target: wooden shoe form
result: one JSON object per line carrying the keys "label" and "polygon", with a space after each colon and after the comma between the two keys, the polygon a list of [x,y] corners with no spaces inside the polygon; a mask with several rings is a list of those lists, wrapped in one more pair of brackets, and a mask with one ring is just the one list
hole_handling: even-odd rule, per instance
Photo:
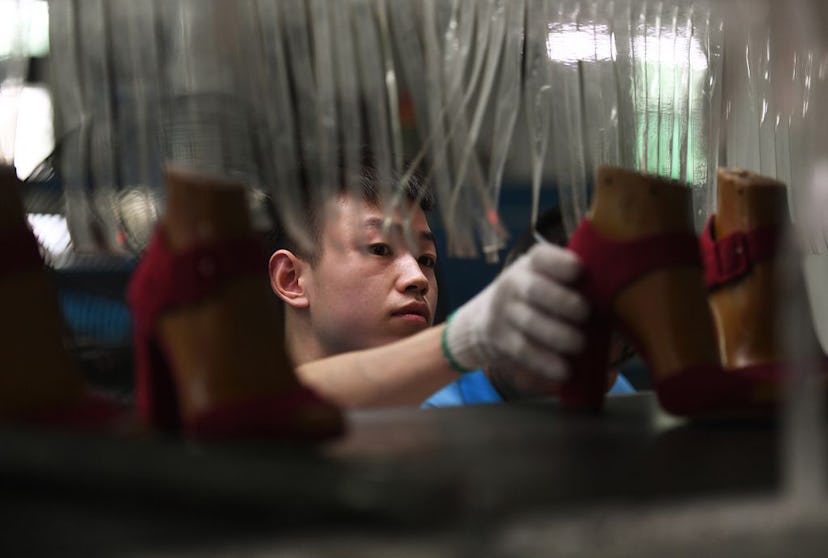
{"label": "wooden shoe form", "polygon": [[[638,347],[647,360],[654,381],[658,382],[682,370],[697,366],[715,366],[719,364],[712,316],[706,301],[707,294],[700,267],[683,266],[657,270],[641,277],[620,292],[613,302],[613,311],[626,329],[629,338],[638,340]],[[601,234],[615,241],[630,241],[672,233],[694,233],[691,191],[687,186],[664,178],[636,173],[613,167],[600,167],[597,174],[596,189],[588,219]]]}
{"label": "wooden shoe form", "polygon": [[[726,369],[784,361],[782,335],[775,330],[781,310],[778,289],[778,279],[782,271],[781,267],[788,258],[773,257],[760,261],[752,262],[746,275],[712,289],[708,298],[716,323],[721,362]],[[718,208],[712,222],[717,239],[739,232],[745,233],[765,227],[776,227],[783,238],[790,223],[786,184],[744,170],[718,169]],[[818,345],[811,321],[810,326],[798,329],[812,336],[813,347]],[[799,273],[797,289],[805,289],[804,279]],[[810,315],[802,318],[810,320]]]}
{"label": "wooden shoe form", "polygon": [[[13,417],[71,403],[80,399],[84,388],[84,382],[65,348],[61,313],[56,294],[42,266],[37,269],[0,275],[0,305],[3,309],[3,316],[0,322],[0,407],[0,416]],[[0,166],[0,234],[14,232],[28,227],[19,192],[20,184],[12,167]]]}
{"label": "wooden shoe form", "polygon": [[[184,422],[210,410],[257,396],[295,389],[299,384],[284,346],[284,331],[266,278],[266,260],[263,256],[261,275],[240,276],[216,295],[197,305],[166,312],[159,321],[158,328],[175,380],[181,417]],[[178,252],[194,245],[248,237],[253,234],[245,192],[241,186],[173,169],[167,169],[167,212],[163,226],[172,250]],[[300,428],[305,426],[310,430],[342,420],[337,410],[320,406],[310,406],[296,418]]]}

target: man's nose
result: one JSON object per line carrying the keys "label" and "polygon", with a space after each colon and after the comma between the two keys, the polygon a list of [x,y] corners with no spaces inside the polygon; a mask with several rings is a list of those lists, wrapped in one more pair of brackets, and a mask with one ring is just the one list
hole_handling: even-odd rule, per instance
{"label": "man's nose", "polygon": [[400,272],[398,282],[398,288],[404,292],[416,292],[422,295],[427,294],[429,289],[429,282],[421,266],[415,257],[410,252],[400,256],[399,262]]}

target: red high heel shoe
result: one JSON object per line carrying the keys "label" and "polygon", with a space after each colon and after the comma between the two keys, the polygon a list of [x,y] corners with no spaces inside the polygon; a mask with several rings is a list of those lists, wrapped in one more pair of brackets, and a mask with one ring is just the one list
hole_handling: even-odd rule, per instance
{"label": "red high heel shoe", "polygon": [[719,364],[712,319],[706,302],[697,237],[693,234],[690,191],[684,186],[659,178],[601,166],[590,216],[584,219],[570,240],[569,247],[583,260],[584,272],[579,287],[594,307],[587,329],[588,347],[574,363],[571,379],[562,386],[561,398],[565,405],[598,410],[603,402],[609,333],[615,327],[630,340],[648,364],[658,398],[663,408],[672,414],[688,416],[750,412],[767,409],[773,402],[778,375],[776,370],[764,368],[725,373]]}
{"label": "red high heel shoe", "polygon": [[[11,340],[31,329],[17,323],[15,332],[3,333],[3,339],[15,345],[6,348],[5,354],[12,361],[4,363],[3,373],[21,376],[9,377],[0,383],[4,385],[0,415],[9,422],[40,427],[88,431],[112,432],[128,425],[131,415],[128,409],[111,398],[84,388],[83,383],[64,350],[59,331],[52,327],[59,322],[59,316],[36,316],[44,321],[34,328],[32,348],[23,339]],[[26,283],[41,291],[49,288],[45,284],[37,285],[37,281],[43,281],[43,263],[39,253],[38,245],[31,230],[24,225],[0,232],[0,243],[4,248],[4,256],[0,264],[0,280],[9,280],[20,274],[32,274],[34,278]],[[28,379],[21,385],[18,380],[24,374]],[[11,291],[13,283],[2,286]]]}
{"label": "red high heel shoe", "polygon": [[281,392],[240,398],[223,402],[193,416],[185,417],[178,398],[184,386],[178,385],[172,369],[169,353],[156,331],[162,314],[195,306],[206,301],[240,277],[261,275],[263,282],[265,259],[260,243],[253,237],[194,247],[183,252],[173,253],[166,240],[163,228],[159,227],[135,272],[129,286],[128,298],[134,321],[134,345],[136,364],[136,400],[139,416],[155,429],[168,432],[182,431],[193,438],[209,440],[259,437],[298,441],[319,441],[340,435],[344,429],[337,409],[298,382]]}
{"label": "red high heel shoe", "polygon": [[[741,370],[756,373],[763,369],[777,369],[777,374],[784,374],[786,357],[781,336],[776,332],[784,296],[777,291],[784,264],[799,265],[786,259],[786,255],[795,253],[793,246],[786,249],[780,245],[789,224],[787,188],[783,183],[743,170],[719,169],[718,212],[710,217],[699,240],[704,265],[708,299],[715,320],[722,365],[728,370]],[[810,313],[806,312],[797,328],[801,342],[807,347],[819,347]],[[796,291],[803,292],[805,288],[804,276],[796,273]],[[828,371],[822,358],[823,372]]]}
{"label": "red high heel shoe", "polygon": [[[613,303],[616,295],[639,278],[654,271],[684,266],[701,268],[695,234],[677,233],[625,242],[608,239],[599,232],[590,221],[585,219],[581,222],[569,241],[568,247],[581,258],[585,269],[577,288],[591,302],[592,310],[585,331],[589,345],[573,362],[574,371],[570,380],[562,386],[561,399],[570,406],[598,409],[602,406],[606,387],[606,370],[609,360],[609,343],[613,325],[622,326],[620,330],[625,336],[630,333],[614,318]],[[641,343],[635,343],[637,351],[641,352]]]}

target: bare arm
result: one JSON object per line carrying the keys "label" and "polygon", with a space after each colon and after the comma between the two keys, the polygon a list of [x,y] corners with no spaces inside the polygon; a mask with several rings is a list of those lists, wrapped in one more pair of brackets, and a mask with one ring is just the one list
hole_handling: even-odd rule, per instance
{"label": "bare arm", "polygon": [[[572,253],[551,245],[537,245],[502,274],[490,285],[456,311],[446,337],[448,348],[458,365],[471,369],[492,366],[526,369],[553,380],[563,381],[569,372],[565,355],[576,354],[585,345],[584,336],[578,325],[586,319],[589,310],[586,301],[567,285],[580,274],[580,263]],[[406,339],[377,348],[348,353],[304,364],[296,370],[302,382],[345,408],[398,405],[418,405],[435,391],[459,378],[442,354],[441,337],[445,327],[441,324]]]}
{"label": "bare arm", "polygon": [[342,354],[307,363],[297,368],[296,372],[301,381],[321,395],[346,408],[390,406],[395,405],[420,405],[429,395],[460,377],[446,362],[441,349],[441,336],[445,325],[440,325],[428,329],[408,338],[376,348]]}

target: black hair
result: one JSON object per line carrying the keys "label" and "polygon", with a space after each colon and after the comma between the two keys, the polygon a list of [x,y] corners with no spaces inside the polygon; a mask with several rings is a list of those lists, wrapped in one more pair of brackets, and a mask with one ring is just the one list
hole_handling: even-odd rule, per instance
{"label": "black hair", "polygon": [[[337,166],[337,188],[330,190],[328,199],[320,199],[318,190],[312,191],[307,185],[306,173],[302,172],[303,193],[302,202],[304,214],[302,219],[304,228],[310,237],[314,252],[309,254],[302,248],[302,244],[298,242],[281,226],[279,217],[271,199],[270,202],[272,219],[276,224],[268,234],[266,240],[271,252],[280,249],[286,249],[311,262],[315,261],[319,254],[314,250],[318,245],[324,225],[321,219],[324,206],[336,197],[347,195],[350,189],[340,153]],[[360,173],[356,180],[362,201],[378,207],[383,204],[381,187],[376,167],[367,150],[363,150]],[[431,190],[427,187],[419,174],[414,171],[400,187],[407,201],[415,203],[425,212],[429,212],[434,206],[434,198]],[[399,182],[402,177],[394,174],[391,178],[393,183]]]}

